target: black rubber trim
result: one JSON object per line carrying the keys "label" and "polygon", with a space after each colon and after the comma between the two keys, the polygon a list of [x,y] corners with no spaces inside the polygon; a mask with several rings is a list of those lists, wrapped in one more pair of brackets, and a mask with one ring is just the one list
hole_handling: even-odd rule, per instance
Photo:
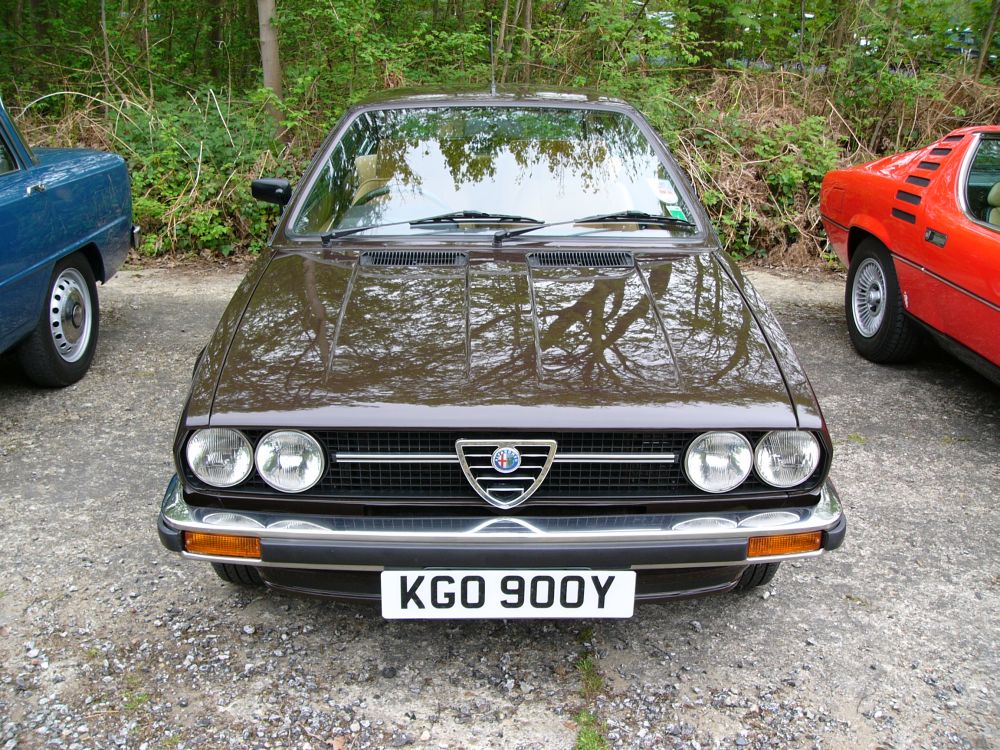
{"label": "black rubber trim", "polygon": [[847,528],[847,524],[846,515],[842,514],[840,520],[832,529],[828,530],[823,533],[823,549],[830,551],[834,550],[840,547],[845,539]]}
{"label": "black rubber trim", "polygon": [[528,538],[501,544],[467,543],[402,542],[394,544],[383,542],[331,542],[278,539],[261,539],[261,564],[280,563],[305,566],[326,565],[358,565],[406,568],[443,567],[467,568],[486,567],[506,568],[555,567],[626,568],[636,565],[653,565],[715,563],[740,563],[746,561],[746,539],[731,539],[672,542],[639,541],[618,543],[572,542],[533,542]]}
{"label": "black rubber trim", "polygon": [[902,256],[894,254],[893,258],[923,273],[937,281],[948,286],[995,311],[1000,311],[1000,306],[953,282],[925,268]]}
{"label": "black rubber trim", "polygon": [[157,527],[159,538],[163,546],[170,551],[179,552],[183,551],[183,539],[181,531],[171,528],[166,524],[162,515],[158,515]]}
{"label": "black rubber trim", "polygon": [[[338,599],[375,602],[380,601],[380,571],[350,571],[263,567],[258,570],[267,586],[280,591]],[[720,593],[733,589],[746,569],[738,566],[684,568],[637,570],[635,600],[640,601],[674,599]]]}
{"label": "black rubber trim", "polygon": [[906,178],[905,182],[917,186],[922,187],[926,187],[930,185],[931,181],[927,178],[921,177],[915,175],[911,175]]}
{"label": "black rubber trim", "polygon": [[831,217],[825,214],[821,214],[821,219],[828,222],[841,229],[846,231],[850,231],[850,227],[840,223]]}
{"label": "black rubber trim", "polygon": [[945,334],[939,331],[920,319],[912,318],[932,336],[938,345],[952,356],[983,377],[1000,386],[1000,366],[991,362],[981,355]]}
{"label": "black rubber trim", "polygon": [[892,216],[905,222],[912,224],[916,224],[916,216],[913,214],[894,207],[891,212]]}

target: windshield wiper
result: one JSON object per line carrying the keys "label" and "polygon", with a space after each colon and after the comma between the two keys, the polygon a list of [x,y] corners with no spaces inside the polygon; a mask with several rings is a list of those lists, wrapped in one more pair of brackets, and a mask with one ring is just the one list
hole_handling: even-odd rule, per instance
{"label": "windshield wiper", "polygon": [[564,221],[547,223],[514,230],[507,229],[498,231],[494,234],[493,247],[500,247],[503,240],[540,229],[555,226],[574,224],[618,223],[633,223],[638,225],[641,230],[650,227],[679,227],[689,229],[697,229],[697,225],[691,221],[671,216],[658,215],[639,211],[625,210]]}
{"label": "windshield wiper", "polygon": [[462,210],[418,219],[380,224],[373,224],[334,230],[321,236],[321,241],[325,246],[329,241],[376,228],[398,226],[406,224],[412,227],[431,226],[448,223],[458,223],[462,221],[502,224],[506,223],[517,224],[530,224],[540,226],[544,223],[539,220],[528,217],[468,210]]}
{"label": "windshield wiper", "polygon": [[533,224],[540,225],[544,222],[529,217],[494,213],[471,210],[463,210],[434,216],[409,222],[411,226],[419,226],[446,223],[457,223],[461,220],[500,224],[504,223]]}
{"label": "windshield wiper", "polygon": [[363,225],[335,230],[321,235],[321,243],[325,246],[332,240],[369,230],[384,227],[398,226],[411,223],[408,221],[401,221],[388,223]]}

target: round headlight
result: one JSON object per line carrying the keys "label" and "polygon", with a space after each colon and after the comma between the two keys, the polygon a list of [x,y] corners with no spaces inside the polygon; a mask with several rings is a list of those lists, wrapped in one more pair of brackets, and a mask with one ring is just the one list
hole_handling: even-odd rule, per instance
{"label": "round headlight", "polygon": [[818,441],[812,433],[803,431],[783,430],[768,433],[757,445],[754,458],[757,472],[761,479],[770,485],[781,488],[790,488],[803,482],[811,476],[819,464],[821,451]]}
{"label": "round headlight", "polygon": [[688,479],[697,487],[705,492],[720,493],[733,489],[743,482],[749,474],[753,464],[753,453],[748,440],[742,435],[732,432],[709,432],[699,436],[690,444],[685,457],[685,469]]}
{"label": "round headlight", "polygon": [[240,483],[248,477],[253,467],[253,452],[249,442],[243,434],[236,430],[227,428],[208,428],[196,431],[189,439],[186,448],[186,456],[189,467],[197,478],[209,485],[217,487],[229,487]]}
{"label": "round headlight", "polygon": [[255,457],[257,469],[264,481],[272,487],[283,492],[294,493],[302,492],[314,486],[322,476],[325,468],[324,454],[320,444],[311,436],[300,431],[280,430],[265,435],[258,444]]}

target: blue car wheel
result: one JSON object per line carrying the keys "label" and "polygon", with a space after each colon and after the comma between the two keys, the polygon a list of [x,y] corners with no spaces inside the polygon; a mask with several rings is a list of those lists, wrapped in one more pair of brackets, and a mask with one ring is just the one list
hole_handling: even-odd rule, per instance
{"label": "blue car wheel", "polygon": [[96,347],[99,325],[99,306],[94,274],[87,259],[81,253],[74,253],[58,263],[53,271],[46,297],[46,303],[35,329],[19,346],[18,353],[21,366],[27,377],[42,386],[63,387],[78,381],[88,370]]}

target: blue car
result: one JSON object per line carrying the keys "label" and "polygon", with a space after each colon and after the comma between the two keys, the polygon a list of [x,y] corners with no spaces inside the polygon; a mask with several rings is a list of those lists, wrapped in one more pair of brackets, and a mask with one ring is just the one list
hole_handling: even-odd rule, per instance
{"label": "blue car", "polygon": [[132,224],[130,187],[125,162],[120,156],[91,150],[51,148],[31,150],[0,103],[0,353],[12,349],[27,377],[41,386],[58,387],[75,383],[86,373],[93,358],[99,331],[99,306],[96,284],[112,278],[137,240],[137,230]]}

